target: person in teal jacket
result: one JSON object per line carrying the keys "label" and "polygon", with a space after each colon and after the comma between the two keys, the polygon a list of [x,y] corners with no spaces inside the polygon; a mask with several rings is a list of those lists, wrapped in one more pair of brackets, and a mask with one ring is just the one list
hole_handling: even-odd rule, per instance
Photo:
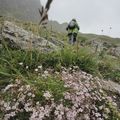
{"label": "person in teal jacket", "polygon": [[78,33],[80,28],[79,27],[77,22],[76,19],[72,19],[68,25],[66,29],[68,31],[69,43],[71,44],[75,44],[77,36]]}

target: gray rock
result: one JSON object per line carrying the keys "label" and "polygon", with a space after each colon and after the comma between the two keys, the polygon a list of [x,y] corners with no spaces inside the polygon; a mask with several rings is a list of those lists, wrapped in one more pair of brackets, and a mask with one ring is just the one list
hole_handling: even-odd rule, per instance
{"label": "gray rock", "polygon": [[120,47],[117,47],[116,50],[116,55],[120,57]]}
{"label": "gray rock", "polygon": [[116,56],[120,57],[120,47],[117,47],[115,50],[115,56]]}
{"label": "gray rock", "polygon": [[96,39],[91,41],[91,45],[96,52],[99,52],[103,50],[103,42],[102,44],[101,40],[98,40]]}
{"label": "gray rock", "polygon": [[64,47],[64,43],[61,41],[56,40],[56,38],[55,37],[51,37],[48,41],[53,43],[58,46]]}
{"label": "gray rock", "polygon": [[0,0],[0,15],[1,15],[9,17],[14,17],[18,19],[20,19],[26,21],[31,21],[38,22],[40,18],[38,10],[38,8],[41,8],[40,0]]}
{"label": "gray rock", "polygon": [[119,47],[115,47],[111,44],[106,42],[102,42],[102,40],[96,38],[96,39],[91,41],[90,43],[92,47],[94,50],[94,51],[99,52],[103,51],[104,50],[109,53],[109,54],[113,56],[120,57],[120,47],[118,46]]}
{"label": "gray rock", "polygon": [[29,50],[33,49],[43,51],[51,51],[58,50],[63,44],[61,42],[57,41],[55,43],[55,40],[47,40],[41,37],[35,35],[31,32],[29,32],[25,30],[10,22],[6,21],[5,20],[4,25],[2,31],[2,36],[7,43],[8,46],[12,48],[20,49],[27,50],[25,49]]}
{"label": "gray rock", "polygon": [[116,48],[112,48],[109,50],[109,54],[114,55],[112,56],[120,57],[120,47],[114,47]]}
{"label": "gray rock", "polygon": [[102,80],[98,81],[101,83],[103,89],[109,91],[111,91],[120,95],[120,85],[112,81],[108,80],[109,81]]}

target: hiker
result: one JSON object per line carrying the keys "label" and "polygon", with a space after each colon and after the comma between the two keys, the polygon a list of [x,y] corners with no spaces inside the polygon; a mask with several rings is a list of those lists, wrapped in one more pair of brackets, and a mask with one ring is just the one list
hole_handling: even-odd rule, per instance
{"label": "hiker", "polygon": [[77,36],[79,29],[78,23],[77,23],[76,19],[72,19],[68,25],[66,29],[68,32],[69,43],[73,45],[74,44],[75,44]]}

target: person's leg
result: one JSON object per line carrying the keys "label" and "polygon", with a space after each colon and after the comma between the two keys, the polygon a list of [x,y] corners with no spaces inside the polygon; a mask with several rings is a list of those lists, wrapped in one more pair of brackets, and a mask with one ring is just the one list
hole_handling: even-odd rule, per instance
{"label": "person's leg", "polygon": [[69,34],[68,36],[69,40],[69,44],[72,44],[72,34]]}
{"label": "person's leg", "polygon": [[77,34],[75,32],[74,35],[73,44],[75,44],[77,36]]}

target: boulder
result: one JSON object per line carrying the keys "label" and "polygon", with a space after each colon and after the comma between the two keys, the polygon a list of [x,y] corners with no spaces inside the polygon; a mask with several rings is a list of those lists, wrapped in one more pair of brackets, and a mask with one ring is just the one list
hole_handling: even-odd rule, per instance
{"label": "boulder", "polygon": [[120,46],[115,47],[111,44],[107,42],[103,42],[99,39],[95,39],[95,40],[90,41],[90,43],[92,47],[94,50],[94,51],[99,52],[103,51],[104,50],[107,52],[111,55],[116,57],[120,57]]}
{"label": "boulder", "polygon": [[114,82],[109,80],[107,81],[103,80],[99,80],[99,82],[100,82],[103,89],[109,91],[116,93],[119,95],[120,95],[120,85]]}
{"label": "boulder", "polygon": [[31,32],[29,32],[20,27],[19,27],[13,23],[8,21],[5,21],[2,29],[2,36],[4,39],[2,40],[3,44],[5,40],[5,44],[6,42],[8,46],[14,49],[30,50],[33,49],[41,51],[52,51],[60,49],[63,45],[60,41],[50,40],[46,40],[46,39],[39,36],[35,35]]}
{"label": "boulder", "polygon": [[120,47],[117,47],[116,49],[117,53],[116,51],[117,56],[120,56]]}
{"label": "boulder", "polygon": [[109,50],[109,54],[117,57],[120,57],[120,47],[118,46],[119,47],[112,48]]}
{"label": "boulder", "polygon": [[103,44],[99,38],[98,40],[96,39],[94,40],[92,40],[91,43],[90,43],[94,50],[94,51],[99,52],[101,52],[102,51],[104,46],[103,45]]}

